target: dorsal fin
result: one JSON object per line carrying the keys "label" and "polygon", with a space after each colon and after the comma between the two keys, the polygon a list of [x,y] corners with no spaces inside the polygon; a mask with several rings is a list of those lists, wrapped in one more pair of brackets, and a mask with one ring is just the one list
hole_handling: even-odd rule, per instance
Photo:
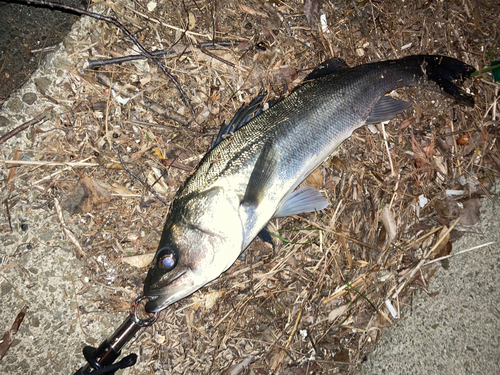
{"label": "dorsal fin", "polygon": [[[263,110],[263,101],[267,94],[264,92],[255,97],[248,105],[244,104],[242,105],[228,125],[226,125],[224,121],[217,136],[212,142],[211,148],[213,148],[223,140],[223,136],[234,132],[238,130],[249,122],[255,117],[261,114]],[[270,107],[274,104],[274,100],[272,100],[267,103]]]}

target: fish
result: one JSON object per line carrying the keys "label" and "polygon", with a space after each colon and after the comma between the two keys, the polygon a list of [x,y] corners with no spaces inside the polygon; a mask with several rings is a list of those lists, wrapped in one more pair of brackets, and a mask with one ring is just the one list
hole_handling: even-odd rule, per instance
{"label": "fish", "polygon": [[[441,93],[462,105],[474,107],[474,97],[464,89],[463,84],[475,70],[472,66],[450,57],[434,55],[415,55],[398,59],[381,61],[350,67],[342,59],[334,58],[326,61],[311,72],[299,87],[264,111],[258,110],[256,115],[228,136],[219,137],[213,148],[203,157],[196,169],[177,193],[168,212],[158,248],[145,280],[143,294],[149,299],[144,309],[150,313],[159,312],[217,278],[230,267],[272,218],[322,210],[330,203],[319,191],[311,187],[297,188],[303,180],[323,162],[359,127],[390,120],[409,107],[412,103],[395,99],[387,94],[400,87],[415,86]],[[251,110],[244,113],[242,117],[251,117]],[[263,105],[257,101],[255,107]]]}

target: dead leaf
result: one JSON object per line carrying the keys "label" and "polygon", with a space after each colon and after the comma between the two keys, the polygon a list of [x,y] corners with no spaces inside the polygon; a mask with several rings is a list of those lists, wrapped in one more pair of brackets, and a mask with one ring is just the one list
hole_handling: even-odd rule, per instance
{"label": "dead leaf", "polygon": [[277,74],[284,79],[289,83],[293,82],[297,77],[298,73],[298,70],[294,68],[290,67],[281,67],[276,71],[276,75]]}
{"label": "dead leaf", "polygon": [[386,238],[385,242],[384,247],[385,248],[390,245],[396,236],[397,228],[396,221],[395,221],[393,212],[387,206],[382,209],[380,216],[380,219],[386,231]]}
{"label": "dead leaf", "polygon": [[268,18],[268,15],[265,13],[254,9],[248,6],[241,3],[238,3],[239,8],[245,13],[251,15],[256,16],[254,15],[260,16],[264,18]]}
{"label": "dead leaf", "polygon": [[318,18],[319,14],[319,4],[318,0],[305,0],[303,10],[304,10],[304,14],[309,25],[313,26]]}
{"label": "dead leaf", "polygon": [[[6,183],[8,184],[14,176],[17,169],[17,166],[14,164],[13,166],[9,168],[9,171]],[[12,161],[13,160],[19,160],[20,158],[20,153],[19,149],[16,149],[14,153]]]}
{"label": "dead leaf", "polygon": [[131,195],[137,194],[121,185],[114,183],[113,182],[112,189],[116,194]]}
{"label": "dead leaf", "polygon": [[348,305],[344,305],[339,307],[338,307],[331,311],[328,316],[328,320],[329,322],[333,322],[334,321],[346,311],[348,307]]}
{"label": "dead leaf", "polygon": [[464,146],[469,144],[470,136],[469,134],[461,134],[457,139],[457,144],[461,146]]}
{"label": "dead leaf", "polygon": [[280,348],[274,347],[267,356],[267,362],[268,360],[270,370],[274,372],[280,365],[282,363],[286,353],[285,352],[284,350]]}
{"label": "dead leaf", "polygon": [[449,244],[450,234],[448,231],[448,227],[444,226],[443,226],[442,230],[441,230],[437,239],[438,240],[445,236],[445,237],[437,248],[434,250],[432,259],[437,258],[439,253],[440,255],[442,251],[446,249],[447,245]]}
{"label": "dead leaf", "polygon": [[194,29],[196,26],[196,19],[193,13],[189,12],[189,16],[188,14],[189,19],[188,28],[190,31]]}
{"label": "dead leaf", "polygon": [[461,203],[463,207],[460,212],[460,224],[465,225],[475,225],[479,220],[481,203],[479,198],[473,198]]}
{"label": "dead leaf", "polygon": [[323,187],[323,176],[322,172],[320,168],[316,168],[306,179],[307,184],[312,187],[319,189]]}
{"label": "dead leaf", "polygon": [[79,181],[73,192],[63,201],[62,206],[63,208],[72,214],[79,212],[90,212],[93,208],[95,206],[108,202],[112,196],[103,188],[89,177],[85,175]]}
{"label": "dead leaf", "polygon": [[457,202],[453,198],[449,197],[445,197],[444,199],[434,201],[433,205],[437,213],[440,217],[452,220],[458,217],[460,213],[460,209]]}
{"label": "dead leaf", "polygon": [[268,42],[268,43],[273,44],[275,40],[273,33],[266,27],[264,25],[262,30],[264,35],[264,36]]}
{"label": "dead leaf", "polygon": [[121,258],[121,261],[135,267],[140,268],[144,268],[148,266],[152,262],[154,258],[155,252],[153,252],[149,253]]}
{"label": "dead leaf", "polygon": [[345,348],[342,349],[334,355],[333,360],[336,362],[340,362],[349,363],[350,361],[349,350]]}
{"label": "dead leaf", "polygon": [[0,362],[7,352],[10,347],[19,328],[24,318],[27,311],[28,307],[29,306],[25,305],[18,314],[14,322],[10,328],[4,334],[0,342]]}

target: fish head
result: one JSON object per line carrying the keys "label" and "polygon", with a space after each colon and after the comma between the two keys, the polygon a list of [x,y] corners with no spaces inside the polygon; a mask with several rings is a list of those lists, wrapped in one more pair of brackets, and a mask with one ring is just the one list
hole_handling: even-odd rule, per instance
{"label": "fish head", "polygon": [[242,228],[237,206],[223,192],[215,190],[187,200],[175,201],[164,228],[158,249],[144,284],[144,295],[150,299],[146,305],[146,311],[151,313],[160,311],[179,300],[189,295],[217,277],[234,263],[242,250]]}

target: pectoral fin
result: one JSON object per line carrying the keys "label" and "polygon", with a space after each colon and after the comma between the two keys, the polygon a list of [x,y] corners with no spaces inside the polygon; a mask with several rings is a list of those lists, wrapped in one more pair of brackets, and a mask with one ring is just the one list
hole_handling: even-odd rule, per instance
{"label": "pectoral fin", "polygon": [[267,193],[272,183],[272,178],[276,176],[277,162],[277,153],[275,146],[272,142],[266,142],[256,163],[250,177],[244,197],[241,203],[243,205],[252,205],[257,206],[263,199],[263,198]]}
{"label": "pectoral fin", "polygon": [[287,199],[278,209],[272,218],[283,217],[298,214],[305,212],[313,212],[321,210],[327,207],[329,203],[318,190],[308,186],[292,192]]}

